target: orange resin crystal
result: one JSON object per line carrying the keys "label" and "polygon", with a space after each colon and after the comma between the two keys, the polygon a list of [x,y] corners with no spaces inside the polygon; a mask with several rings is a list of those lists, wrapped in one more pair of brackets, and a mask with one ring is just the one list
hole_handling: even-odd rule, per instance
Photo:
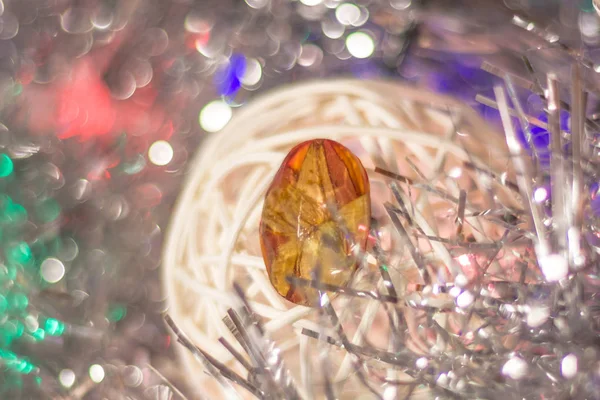
{"label": "orange resin crystal", "polygon": [[297,304],[312,305],[318,300],[314,289],[296,287],[290,284],[287,278],[291,276],[309,280],[314,279],[313,271],[318,271],[320,283],[343,286],[349,282],[365,249],[370,227],[370,197],[368,176],[359,159],[344,146],[334,141],[323,139],[315,139],[300,144],[292,149],[282,164],[266,194],[260,227],[260,237],[263,256],[271,283],[280,295]]}

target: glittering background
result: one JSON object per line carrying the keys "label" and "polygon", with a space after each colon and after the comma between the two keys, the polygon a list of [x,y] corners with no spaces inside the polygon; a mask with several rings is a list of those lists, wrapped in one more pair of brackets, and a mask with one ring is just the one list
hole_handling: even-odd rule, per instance
{"label": "glittering background", "polygon": [[[0,0],[0,228],[3,262],[0,268],[0,398],[168,399],[189,392],[174,358],[171,339],[162,319],[165,304],[158,280],[162,237],[189,158],[207,135],[217,134],[234,112],[257,93],[296,80],[338,76],[402,79],[444,93],[455,95],[481,112],[492,123],[499,124],[499,117],[489,101],[498,70],[512,73],[532,90],[550,69],[565,83],[574,60],[582,60],[585,84],[592,90],[598,87],[600,23],[591,1],[415,1],[251,0],[243,1],[139,0],[72,1],[65,0]],[[527,113],[544,120],[544,107],[538,97],[522,94]],[[536,145],[547,147],[549,134],[538,128]],[[592,94],[587,107],[591,116],[598,107]],[[163,375],[177,388],[170,388]]]}

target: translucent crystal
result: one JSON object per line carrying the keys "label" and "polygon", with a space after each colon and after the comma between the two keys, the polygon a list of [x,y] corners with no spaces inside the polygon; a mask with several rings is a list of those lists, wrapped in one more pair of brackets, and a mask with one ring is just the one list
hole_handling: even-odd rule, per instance
{"label": "translucent crystal", "polygon": [[311,281],[318,270],[320,282],[340,286],[346,285],[356,269],[358,256],[364,252],[369,231],[370,219],[370,206],[369,183],[366,173],[359,159],[345,147],[333,140],[317,139],[302,143],[291,150],[276,175],[266,195],[260,228],[262,252],[271,283],[280,295],[297,304],[311,305],[317,301],[315,290],[298,288],[290,284],[287,277],[296,277]]}

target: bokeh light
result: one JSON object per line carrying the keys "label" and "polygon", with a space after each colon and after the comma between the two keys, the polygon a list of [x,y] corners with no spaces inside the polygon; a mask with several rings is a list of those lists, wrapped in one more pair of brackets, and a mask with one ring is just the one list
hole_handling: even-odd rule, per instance
{"label": "bokeh light", "polygon": [[351,3],[343,3],[338,6],[335,13],[337,20],[341,23],[347,26],[356,24],[359,20],[361,16],[361,11],[359,7]]}
{"label": "bokeh light", "polygon": [[322,0],[300,0],[301,3],[307,6],[314,6],[318,5],[322,3]]}
{"label": "bokeh light", "polygon": [[298,59],[298,64],[304,67],[318,66],[323,59],[323,52],[320,47],[313,44],[306,44],[302,46],[301,51],[300,57]]}
{"label": "bokeh light", "polygon": [[230,58],[220,69],[216,74],[214,78],[219,94],[230,97],[234,97],[241,87],[242,80],[245,75],[247,67],[247,61],[244,55],[240,54],[233,54]]}
{"label": "bokeh light", "polygon": [[569,354],[564,357],[561,363],[561,373],[566,379],[570,379],[576,376],[578,369],[578,360],[576,354]]}
{"label": "bokeh light", "polygon": [[375,43],[371,35],[365,32],[360,31],[349,34],[346,40],[346,46],[350,54],[355,57],[361,59],[367,58],[371,56],[374,52],[375,48]]}
{"label": "bokeh light", "polygon": [[545,187],[538,187],[534,192],[534,200],[539,203],[544,202],[548,197],[548,193]]}
{"label": "bokeh light", "polygon": [[324,19],[321,24],[321,28],[325,36],[331,39],[336,39],[340,38],[344,34],[345,30],[344,25],[340,23],[337,19]]}
{"label": "bokeh light", "polygon": [[58,377],[60,382],[62,386],[66,388],[70,388],[74,385],[76,378],[75,372],[70,369],[64,369],[62,370],[61,370]]}
{"label": "bokeh light", "polygon": [[241,79],[241,83],[246,87],[253,87],[259,83],[262,77],[262,66],[259,61],[253,58],[247,59],[246,69],[244,74]]}
{"label": "bokeh light", "polygon": [[148,158],[154,165],[161,166],[167,165],[173,158],[174,152],[172,147],[168,141],[160,140],[153,143],[150,147],[148,151]]}
{"label": "bokeh light", "polygon": [[456,179],[461,177],[463,172],[461,168],[459,167],[454,167],[449,170],[448,175],[449,177],[454,178]]}
{"label": "bokeh light", "polygon": [[412,1],[410,0],[391,0],[390,3],[390,5],[394,8],[398,10],[404,10],[410,7]]}
{"label": "bokeh light", "polygon": [[44,328],[44,330],[48,335],[53,336],[61,336],[65,331],[66,327],[64,323],[54,318],[48,318],[45,323]]}
{"label": "bokeh light", "polygon": [[13,171],[14,168],[13,163],[9,156],[5,154],[0,154],[0,178],[6,177],[10,175]]}
{"label": "bokeh light", "polygon": [[89,367],[89,375],[91,380],[96,383],[99,383],[103,381],[105,377],[105,373],[104,369],[101,365],[97,364],[95,364]]}
{"label": "bokeh light", "polygon": [[206,131],[212,133],[217,132],[224,128],[230,120],[232,116],[232,109],[227,103],[221,100],[215,100],[205,105],[200,113],[199,120],[200,126]]}
{"label": "bokeh light", "polygon": [[539,265],[547,281],[552,282],[556,282],[561,280],[565,278],[568,274],[569,266],[567,260],[562,255],[556,254],[551,254],[551,255],[540,257],[539,261]]}
{"label": "bokeh light", "polygon": [[60,281],[64,277],[65,271],[65,267],[61,260],[51,257],[43,261],[40,267],[40,273],[45,282],[51,283],[55,283]]}
{"label": "bokeh light", "polygon": [[136,387],[140,385],[143,381],[143,373],[139,367],[132,365],[128,365],[123,370],[123,379],[125,384],[130,387]]}

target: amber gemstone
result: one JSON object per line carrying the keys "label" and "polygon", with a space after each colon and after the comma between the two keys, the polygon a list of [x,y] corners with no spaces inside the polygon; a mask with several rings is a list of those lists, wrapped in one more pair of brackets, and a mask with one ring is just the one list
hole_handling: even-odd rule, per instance
{"label": "amber gemstone", "polygon": [[312,305],[318,300],[316,290],[290,284],[287,277],[296,277],[312,281],[315,272],[322,283],[343,286],[348,283],[356,269],[359,258],[364,252],[369,232],[370,220],[370,205],[369,182],[366,172],[359,159],[348,149],[335,141],[323,139],[315,139],[300,144],[293,148],[283,162],[266,194],[260,227],[260,237],[263,256],[271,283],[280,295],[297,304]]}

